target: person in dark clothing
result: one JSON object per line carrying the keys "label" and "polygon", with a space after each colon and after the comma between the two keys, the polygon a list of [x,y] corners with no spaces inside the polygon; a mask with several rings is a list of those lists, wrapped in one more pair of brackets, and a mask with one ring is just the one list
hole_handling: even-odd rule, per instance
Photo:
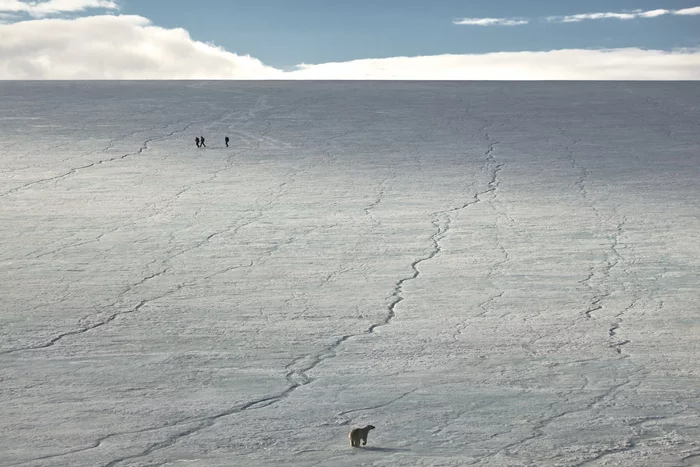
{"label": "person in dark clothing", "polygon": [[228,136],[227,137],[226,135],[225,140],[226,147],[229,147],[229,142],[230,140]]}
{"label": "person in dark clothing", "polygon": [[199,149],[200,145],[200,138],[198,137],[195,138],[196,145]]}
{"label": "person in dark clothing", "polygon": [[205,143],[205,139],[202,135],[200,138],[200,143],[201,147],[206,147]]}

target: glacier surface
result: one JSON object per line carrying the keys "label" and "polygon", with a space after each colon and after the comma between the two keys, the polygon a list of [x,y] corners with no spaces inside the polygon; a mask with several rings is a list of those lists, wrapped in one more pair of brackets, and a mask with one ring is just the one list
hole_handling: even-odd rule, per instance
{"label": "glacier surface", "polygon": [[[700,465],[700,83],[143,82],[3,82],[0,93],[0,466],[511,466]],[[351,449],[347,436],[351,427],[374,424],[367,447]],[[194,138],[205,135],[208,148],[196,149]]]}

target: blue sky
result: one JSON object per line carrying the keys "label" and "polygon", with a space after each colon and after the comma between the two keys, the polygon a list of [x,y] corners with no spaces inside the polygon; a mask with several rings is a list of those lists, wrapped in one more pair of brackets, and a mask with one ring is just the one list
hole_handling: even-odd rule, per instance
{"label": "blue sky", "polygon": [[700,0],[221,0],[4,0],[0,2],[0,79],[290,79],[551,80],[700,80]]}
{"label": "blue sky", "polygon": [[[675,48],[700,46],[700,16],[668,15],[656,18],[642,18],[622,21],[614,19],[583,21],[576,23],[552,23],[544,20],[547,16],[602,12],[617,12],[660,9],[678,10],[699,6],[700,1],[670,0],[583,0],[436,0],[199,0],[123,0],[119,3],[123,14],[137,14],[149,18],[157,26],[186,28],[195,40],[209,41],[240,54],[249,54],[272,66],[285,69],[301,63],[319,63],[357,59],[423,55],[481,53],[499,51],[534,51],[555,49],[636,47],[669,50]],[[529,24],[518,26],[474,26],[454,25],[453,21],[462,17],[525,18],[532,20]]]}

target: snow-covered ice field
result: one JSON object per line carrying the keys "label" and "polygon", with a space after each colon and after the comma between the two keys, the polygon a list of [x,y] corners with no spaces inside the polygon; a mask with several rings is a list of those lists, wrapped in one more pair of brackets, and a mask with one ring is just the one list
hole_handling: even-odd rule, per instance
{"label": "snow-covered ice field", "polygon": [[[498,83],[6,82],[0,84],[0,456],[1,466],[606,466],[700,466],[700,83]],[[375,424],[366,448],[351,449],[347,436],[351,427]],[[208,148],[196,149],[193,138],[204,134]]]}

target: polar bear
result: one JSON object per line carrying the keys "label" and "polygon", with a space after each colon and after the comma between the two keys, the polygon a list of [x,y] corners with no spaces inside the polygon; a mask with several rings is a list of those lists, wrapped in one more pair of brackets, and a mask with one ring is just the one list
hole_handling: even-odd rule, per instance
{"label": "polar bear", "polygon": [[370,430],[375,429],[374,425],[368,425],[363,428],[356,428],[352,430],[349,435],[350,442],[352,447],[360,447],[360,440],[362,440],[364,446],[367,444],[367,437]]}

